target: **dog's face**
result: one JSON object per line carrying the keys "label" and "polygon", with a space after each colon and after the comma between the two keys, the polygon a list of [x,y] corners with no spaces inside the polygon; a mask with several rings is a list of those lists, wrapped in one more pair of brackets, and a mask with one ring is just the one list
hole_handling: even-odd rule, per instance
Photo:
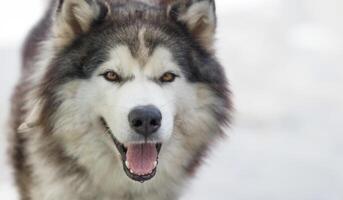
{"label": "dog's face", "polygon": [[[54,36],[52,42],[57,53],[52,60],[41,84],[42,114],[40,121],[45,127],[45,131],[54,134],[78,131],[88,135],[90,129],[96,129],[98,133],[109,135],[122,163],[125,173],[133,180],[143,182],[154,177],[158,167],[158,156],[164,145],[172,145],[182,138],[174,135],[180,134],[189,141],[182,142],[183,148],[193,150],[188,157],[200,156],[207,147],[214,135],[221,131],[220,127],[228,121],[228,112],[231,108],[226,79],[221,67],[212,55],[212,43],[215,26],[214,2],[210,0],[194,1],[162,1],[151,7],[141,3],[128,3],[123,6],[119,1],[104,2],[95,0],[89,1],[64,0],[59,4],[53,32]],[[198,161],[196,157],[182,162],[186,170],[191,170]],[[173,152],[169,152],[171,157],[180,156]]]}
{"label": "dog's face", "polygon": [[127,45],[120,45],[108,51],[110,55],[108,59],[96,69],[87,83],[83,85],[84,89],[93,94],[95,98],[90,99],[94,115],[101,117],[102,121],[112,136],[123,161],[124,169],[129,177],[138,181],[144,181],[151,178],[155,175],[158,162],[158,154],[163,144],[169,140],[173,132],[175,117],[179,112],[179,108],[188,107],[182,102],[187,102],[185,95],[195,96],[195,90],[187,84],[184,74],[173,57],[172,53],[167,47],[158,47],[154,49],[150,56],[146,58],[145,62],[139,62],[139,59],[133,57]]}
{"label": "dog's face", "polygon": [[94,73],[90,84],[94,85],[97,94],[103,98],[94,103],[98,104],[96,112],[101,116],[117,139],[123,143],[143,143],[144,141],[151,142],[160,143],[169,139],[174,125],[174,119],[177,111],[175,103],[187,87],[185,83],[184,74],[173,58],[172,54],[167,48],[161,47],[156,48],[144,63],[140,63],[138,59],[134,58],[127,46],[119,46],[110,51],[110,59],[101,65]]}

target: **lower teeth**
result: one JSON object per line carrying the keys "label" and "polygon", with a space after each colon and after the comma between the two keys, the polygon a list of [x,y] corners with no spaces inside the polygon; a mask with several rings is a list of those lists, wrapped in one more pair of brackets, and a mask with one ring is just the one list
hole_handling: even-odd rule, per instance
{"label": "lower teeth", "polygon": [[125,162],[126,167],[130,168],[129,167],[129,163],[130,162],[126,161]]}

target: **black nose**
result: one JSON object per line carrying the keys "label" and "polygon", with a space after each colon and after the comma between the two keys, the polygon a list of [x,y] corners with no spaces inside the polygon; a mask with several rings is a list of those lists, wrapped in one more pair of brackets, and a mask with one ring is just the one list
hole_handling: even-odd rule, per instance
{"label": "black nose", "polygon": [[133,130],[139,134],[144,136],[147,137],[154,133],[159,129],[161,125],[162,115],[159,109],[158,110],[155,106],[149,105],[147,106],[139,106],[134,108],[129,114],[128,118],[130,125]]}

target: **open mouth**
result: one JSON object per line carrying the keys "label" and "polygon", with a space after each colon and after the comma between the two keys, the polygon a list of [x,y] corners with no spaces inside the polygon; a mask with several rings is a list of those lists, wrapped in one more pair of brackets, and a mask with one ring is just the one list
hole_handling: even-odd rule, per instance
{"label": "open mouth", "polygon": [[142,183],[151,179],[156,175],[158,162],[158,156],[160,152],[162,145],[161,143],[147,143],[149,142],[141,143],[137,143],[123,144],[118,141],[112,133],[111,130],[104,119],[102,117],[101,120],[107,130],[120,154],[124,170],[128,177],[135,181],[142,182]]}

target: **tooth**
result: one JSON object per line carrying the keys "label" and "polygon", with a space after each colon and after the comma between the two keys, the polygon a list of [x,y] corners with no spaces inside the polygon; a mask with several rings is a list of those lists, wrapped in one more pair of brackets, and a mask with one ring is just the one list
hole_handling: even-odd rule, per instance
{"label": "tooth", "polygon": [[134,174],[133,170],[130,170],[130,173],[133,174]]}
{"label": "tooth", "polygon": [[129,167],[129,163],[130,162],[126,161],[125,162],[126,167],[130,168]]}
{"label": "tooth", "polygon": [[158,162],[156,160],[154,163],[154,167],[157,167]]}

